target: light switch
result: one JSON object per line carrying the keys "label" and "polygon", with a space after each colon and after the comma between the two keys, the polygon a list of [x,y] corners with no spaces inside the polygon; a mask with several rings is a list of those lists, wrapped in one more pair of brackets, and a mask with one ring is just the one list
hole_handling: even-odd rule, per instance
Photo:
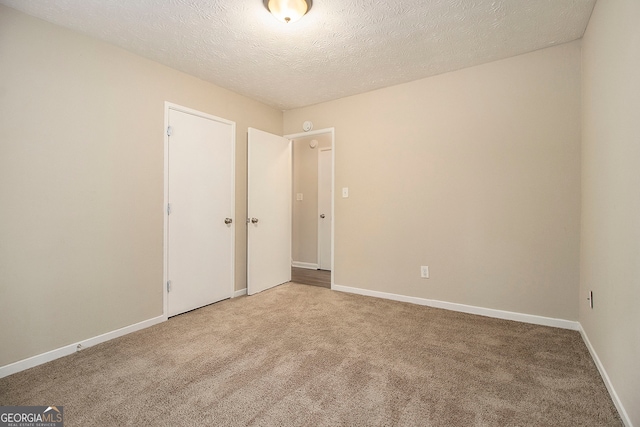
{"label": "light switch", "polygon": [[348,187],[343,187],[342,190],[342,197],[344,198],[348,198],[349,196],[349,191]]}
{"label": "light switch", "polygon": [[303,193],[297,193],[296,196],[296,200],[298,201],[302,201],[303,199]]}

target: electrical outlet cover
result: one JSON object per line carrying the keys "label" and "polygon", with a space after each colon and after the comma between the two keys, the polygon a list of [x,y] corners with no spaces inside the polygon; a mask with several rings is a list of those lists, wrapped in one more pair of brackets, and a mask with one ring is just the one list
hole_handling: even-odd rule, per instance
{"label": "electrical outlet cover", "polygon": [[429,267],[427,266],[421,266],[421,277],[424,278],[429,278]]}

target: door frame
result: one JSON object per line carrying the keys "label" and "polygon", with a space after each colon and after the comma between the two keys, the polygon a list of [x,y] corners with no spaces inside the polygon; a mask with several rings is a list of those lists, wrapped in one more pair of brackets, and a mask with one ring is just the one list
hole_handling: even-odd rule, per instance
{"label": "door frame", "polygon": [[[332,167],[331,178],[332,193],[331,206],[331,289],[334,289],[335,285],[335,204],[335,154],[335,127],[320,129],[306,132],[284,135],[284,137],[293,140],[304,137],[309,136],[327,134],[331,134],[331,149],[332,153],[331,160]],[[292,189],[292,199],[294,196],[292,187]]]}
{"label": "door frame", "polygon": [[233,297],[235,288],[235,247],[237,224],[235,216],[236,194],[235,186],[236,164],[236,126],[235,122],[183,106],[165,101],[164,106],[164,126],[163,130],[164,146],[164,164],[163,169],[164,179],[163,202],[162,208],[163,216],[163,279],[162,284],[163,306],[163,312],[162,317],[165,322],[168,318],[168,294],[167,290],[168,272],[168,214],[167,210],[169,199],[168,191],[169,187],[169,137],[168,133],[169,121],[169,111],[172,110],[223,123],[231,126],[232,134],[232,154],[231,177],[232,196],[231,205],[231,217],[235,223],[233,226],[231,244],[231,282],[228,296]]}

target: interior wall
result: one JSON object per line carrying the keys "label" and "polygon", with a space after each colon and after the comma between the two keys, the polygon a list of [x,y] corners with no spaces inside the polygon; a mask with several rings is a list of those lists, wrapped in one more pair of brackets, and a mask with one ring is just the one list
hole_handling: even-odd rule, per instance
{"label": "interior wall", "polygon": [[246,133],[249,126],[282,135],[281,111],[101,42],[0,6],[0,126],[3,130],[0,146],[0,270],[3,276],[0,285],[0,366],[151,318],[162,315],[163,269],[163,166],[164,104],[165,100],[236,122],[236,289],[246,288],[246,174]]}
{"label": "interior wall", "polygon": [[[640,147],[640,27],[638,23],[640,4],[637,0],[609,0],[597,2],[583,40],[582,68],[583,72],[582,163],[582,223],[580,305],[580,323],[606,371],[615,390],[633,425],[640,425],[640,311],[637,306],[640,296]],[[586,299],[589,291],[593,291],[594,308],[590,308]]]}
{"label": "interior wall", "polygon": [[[294,262],[317,264],[318,260],[318,155],[321,148],[331,148],[332,142],[331,134],[320,134],[294,139],[293,146],[293,205],[292,256]],[[309,143],[315,139],[318,143],[317,148],[310,148]],[[302,200],[297,200],[297,194],[302,194]]]}
{"label": "interior wall", "polygon": [[[580,201],[580,40],[491,63],[309,107],[284,112],[284,133],[299,132],[304,120],[311,120],[316,128],[335,127],[335,247],[334,281],[338,285],[576,321],[578,317]],[[420,279],[420,265],[429,265],[431,279]],[[349,198],[341,198],[342,187],[349,187]]]}

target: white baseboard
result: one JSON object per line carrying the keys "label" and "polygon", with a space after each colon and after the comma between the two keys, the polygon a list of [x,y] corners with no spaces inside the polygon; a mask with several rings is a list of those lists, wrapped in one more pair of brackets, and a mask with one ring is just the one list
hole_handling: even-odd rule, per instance
{"label": "white baseboard", "polygon": [[234,292],[232,298],[234,298],[242,296],[247,294],[247,288],[243,288],[243,289],[238,290]]}
{"label": "white baseboard", "polygon": [[320,266],[316,263],[311,263],[295,261],[292,261],[292,267],[308,269],[317,270]]}
{"label": "white baseboard", "polygon": [[608,391],[617,410],[623,422],[626,427],[633,427],[632,423],[617,394],[604,367],[601,362],[581,324],[579,322],[579,331],[585,344],[589,351]]}
{"label": "white baseboard", "polygon": [[167,320],[166,316],[162,315],[103,334],[56,349],[25,359],[0,367],[0,378],[31,368],[56,359],[72,354],[77,351],[79,345],[84,349],[106,341],[149,327]]}
{"label": "white baseboard", "polygon": [[519,313],[480,307],[415,297],[350,287],[333,284],[332,290],[363,295],[404,302],[461,312],[489,317],[560,328],[574,330],[579,330],[579,322],[560,319]]}

